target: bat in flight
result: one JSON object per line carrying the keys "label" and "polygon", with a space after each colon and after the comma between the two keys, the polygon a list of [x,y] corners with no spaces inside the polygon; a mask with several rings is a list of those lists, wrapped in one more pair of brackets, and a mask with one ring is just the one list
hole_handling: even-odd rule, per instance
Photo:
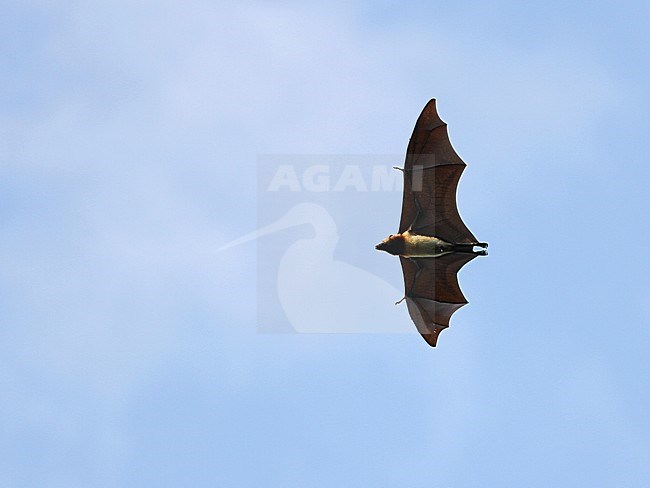
{"label": "bat in flight", "polygon": [[[449,140],[446,123],[441,120],[436,110],[436,100],[432,99],[427,103],[417,121],[408,146],[404,169],[400,168],[404,177],[404,189],[399,233],[390,236],[376,245],[376,249],[399,256],[405,283],[405,297],[409,314],[420,333],[428,344],[435,347],[441,331],[448,327],[451,316],[455,311],[468,303],[459,287],[457,274],[464,265],[479,255],[487,255],[487,243],[477,241],[460,217],[456,203],[456,190],[461,175],[466,165],[454,150]],[[474,250],[476,246],[484,249]]]}

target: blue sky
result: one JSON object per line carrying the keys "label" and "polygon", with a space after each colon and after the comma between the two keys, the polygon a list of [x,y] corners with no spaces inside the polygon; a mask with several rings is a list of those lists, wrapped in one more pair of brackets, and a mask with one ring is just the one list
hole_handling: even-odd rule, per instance
{"label": "blue sky", "polygon": [[[648,238],[649,77],[648,5],[641,2],[444,2],[351,2],[345,5],[289,2],[9,2],[5,2],[1,21],[0,264],[0,485],[9,487],[232,486],[646,487],[650,481],[650,361],[650,267],[644,253]],[[474,234],[490,243],[490,257],[471,262],[461,273],[462,286],[471,303],[456,314],[435,351],[414,334],[257,334],[257,246],[300,238],[297,230],[218,252],[218,247],[258,227],[257,157],[261,154],[402,154],[419,110],[435,96],[455,147],[468,164],[459,192],[460,211]],[[337,258],[400,285],[399,264],[371,247],[397,226],[399,195],[387,195],[380,213],[364,206],[366,239],[341,232]],[[360,294],[358,306],[374,321],[370,298]],[[358,205],[358,199],[343,196],[337,205]]]}

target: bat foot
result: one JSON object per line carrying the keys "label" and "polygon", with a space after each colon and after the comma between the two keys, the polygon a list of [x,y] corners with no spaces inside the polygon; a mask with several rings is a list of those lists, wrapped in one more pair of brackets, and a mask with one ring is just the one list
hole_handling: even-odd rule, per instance
{"label": "bat foot", "polygon": [[475,254],[481,256],[487,256],[488,254],[489,253],[485,250],[480,250],[482,251],[475,251]]}
{"label": "bat foot", "polygon": [[486,248],[488,247],[488,243],[482,242],[478,242],[480,243],[476,243],[475,246],[479,247]]}
{"label": "bat foot", "polygon": [[395,305],[399,305],[402,301],[404,301],[406,297],[404,297],[399,300],[400,301],[395,302]]}

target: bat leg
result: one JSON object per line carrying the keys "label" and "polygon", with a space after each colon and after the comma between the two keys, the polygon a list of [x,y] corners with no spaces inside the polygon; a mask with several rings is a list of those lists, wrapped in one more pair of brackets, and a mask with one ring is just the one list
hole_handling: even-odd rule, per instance
{"label": "bat leg", "polygon": [[472,253],[472,254],[484,256],[488,254],[485,249],[477,251],[474,250],[474,247],[479,247],[486,248],[488,243],[474,243],[472,244],[453,244],[453,252]]}
{"label": "bat leg", "polygon": [[399,305],[400,303],[406,299],[406,296],[403,297],[398,301],[395,302],[395,305]]}
{"label": "bat leg", "polygon": [[393,169],[395,169],[399,171],[403,172],[406,171],[402,168],[395,166],[393,166]]}
{"label": "bat leg", "polygon": [[475,244],[453,244],[453,252],[474,253],[475,253],[474,248]]}

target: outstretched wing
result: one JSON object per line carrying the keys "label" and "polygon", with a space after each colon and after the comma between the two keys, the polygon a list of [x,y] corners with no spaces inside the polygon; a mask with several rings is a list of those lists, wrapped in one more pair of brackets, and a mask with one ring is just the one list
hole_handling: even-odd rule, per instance
{"label": "outstretched wing", "polygon": [[454,252],[433,258],[408,258],[400,257],[405,283],[405,295],[409,313],[418,330],[426,341],[432,346],[436,346],[438,336],[442,330],[448,327],[451,316],[455,311],[468,303],[459,286],[457,276],[460,269],[467,263],[476,257],[475,253]]}
{"label": "outstretched wing", "polygon": [[418,234],[437,237],[451,243],[476,243],[476,239],[463,222],[458,211],[456,201],[456,192],[459,179],[466,165],[454,150],[448,137],[447,124],[440,119],[436,109],[436,102],[433,98],[425,107],[417,121],[408,146],[404,170],[404,188],[402,210],[399,232],[401,233],[409,229]]}

